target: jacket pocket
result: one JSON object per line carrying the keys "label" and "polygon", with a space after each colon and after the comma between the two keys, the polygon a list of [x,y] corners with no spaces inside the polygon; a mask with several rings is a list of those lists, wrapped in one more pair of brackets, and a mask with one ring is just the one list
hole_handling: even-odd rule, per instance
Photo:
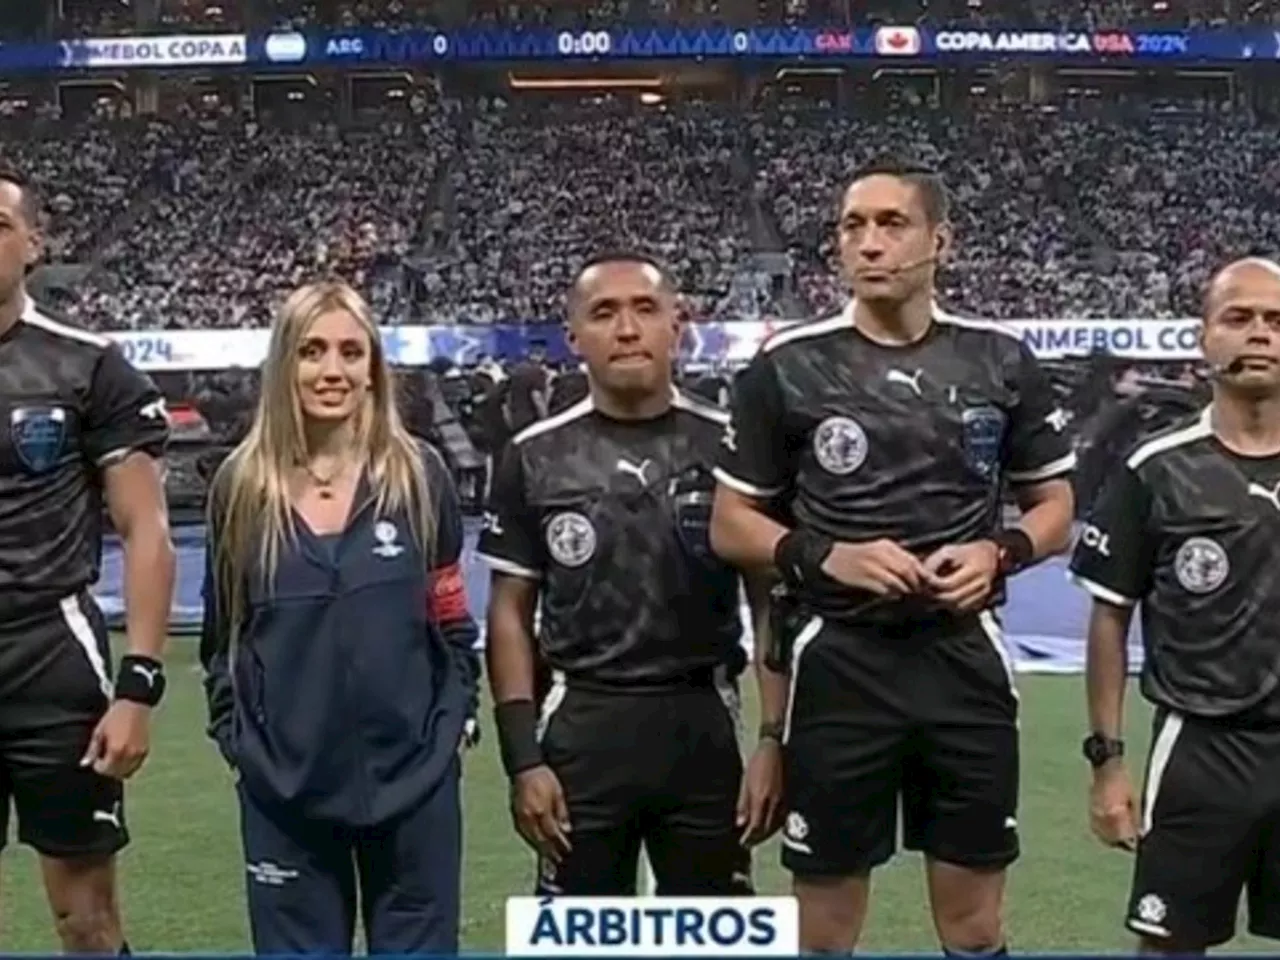
{"label": "jacket pocket", "polygon": [[237,658],[236,681],[236,698],[239,705],[252,720],[260,726],[265,725],[267,718],[265,695],[265,668],[259,655],[251,648],[242,648]]}

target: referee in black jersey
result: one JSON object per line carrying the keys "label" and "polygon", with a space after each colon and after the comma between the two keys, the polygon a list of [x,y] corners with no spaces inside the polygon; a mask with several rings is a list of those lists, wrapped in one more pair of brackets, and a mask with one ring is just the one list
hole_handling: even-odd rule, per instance
{"label": "referee in black jersey", "polygon": [[[680,332],[677,295],[662,268],[642,255],[597,257],[580,272],[569,297],[569,339],[588,369],[589,397],[522,432],[508,446],[496,475],[479,551],[494,571],[488,615],[487,663],[504,766],[512,782],[513,814],[518,832],[540,853],[537,892],[549,895],[633,895],[642,845],[648,855],[659,895],[730,895],[751,893],[749,847],[772,832],[781,795],[778,733],[766,730],[745,778],[738,743],[736,678],[743,669],[739,575],[711,553],[708,536],[715,461],[727,414],[675,391],[671,380]],[[549,689],[539,690],[535,680],[539,660],[551,670]],[[541,623],[535,640],[535,609],[541,604]]]}
{"label": "referee in black jersey", "polygon": [[[1210,284],[1205,303],[1200,346],[1214,374],[1213,399],[1204,411],[1138,445],[1108,476],[1078,543],[1071,566],[1074,579],[1094,597],[1086,654],[1090,731],[1083,748],[1095,771],[1090,801],[1093,830],[1107,844],[1138,850],[1126,922],[1148,953],[1193,954],[1232,939],[1242,889],[1247,891],[1251,933],[1280,939],[1280,431],[1280,265],[1250,258],[1228,266]],[[1123,761],[1123,714],[1128,628],[1136,604],[1142,604],[1142,694],[1157,706],[1144,794],[1138,804]]]}
{"label": "referee in black jersey", "polygon": [[[745,570],[776,570],[796,599],[804,625],[789,640],[790,693],[784,712],[764,719],[784,724],[786,788],[782,862],[794,875],[804,951],[845,952],[855,947],[865,915],[870,870],[893,856],[900,799],[905,847],[924,852],[935,924],[946,952],[988,956],[1004,952],[1001,912],[1005,868],[1017,857],[1018,733],[1013,677],[993,609],[1001,600],[1003,578],[1068,545],[1073,506],[1068,476],[1075,458],[1048,380],[1019,336],[998,324],[949,316],[933,302],[935,268],[950,245],[945,188],[928,170],[886,161],[859,172],[843,196],[837,229],[841,258],[856,299],[834,317],[786,330],[768,340],[738,382],[722,455],[712,528],[714,550]],[[1008,481],[1022,510],[1020,525],[1002,529],[1002,489]],[[771,519],[764,505],[780,497],[792,519],[786,527]]]}
{"label": "referee in black jersey", "polygon": [[[161,656],[167,632],[174,573],[160,463],[169,431],[161,396],[106,338],[57,322],[36,309],[24,290],[24,273],[39,258],[38,203],[31,187],[15,174],[0,172],[0,793],[0,840],[6,836],[10,803],[16,811],[18,839],[36,849],[57,931],[66,952],[105,954],[127,952],[118,911],[114,856],[127,842],[121,782],[139,769],[148,752],[150,713],[165,688]],[[123,542],[128,650],[113,681],[105,619],[88,591],[98,577],[104,505]]]}

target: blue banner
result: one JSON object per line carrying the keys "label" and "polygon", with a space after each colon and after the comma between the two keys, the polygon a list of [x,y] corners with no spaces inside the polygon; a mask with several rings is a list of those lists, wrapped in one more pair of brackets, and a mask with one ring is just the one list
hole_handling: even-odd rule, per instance
{"label": "blue banner", "polygon": [[0,45],[0,73],[207,67],[389,66],[449,61],[478,62],[691,59],[850,59],[942,61],[1033,57],[1066,62],[1094,61],[1232,63],[1280,59],[1280,31],[1259,27],[1179,30],[1143,29],[1108,30],[938,29],[906,25],[850,28],[757,27],[752,29],[649,27],[630,27],[605,30],[487,29],[395,32],[376,30],[329,32],[93,38],[42,44],[16,43]]}
{"label": "blue banner", "polygon": [[[1103,353],[1145,361],[1194,361],[1200,357],[1198,342],[1199,320],[1154,320],[1135,318],[1124,320],[1051,320],[1007,321],[1006,326],[1019,333],[1037,356],[1047,359]],[[443,359],[465,367],[485,357],[516,359],[527,355],[534,343],[546,347],[553,360],[567,360],[572,355],[560,323],[432,326],[400,325],[381,328],[383,350],[390,363],[397,366],[423,366]],[[266,328],[223,330],[193,329],[108,331],[131,364],[148,371],[182,371],[256,368],[266,356],[270,333]],[[681,346],[681,362],[687,366],[740,365],[749,361],[766,338],[795,321],[730,321],[687,324]]]}
{"label": "blue banner", "polygon": [[394,34],[380,31],[272,35],[250,45],[250,61],[268,64],[405,64],[444,60],[476,61],[567,60],[637,60],[711,58],[761,58],[986,59],[1029,56],[1065,60],[1194,61],[1225,62],[1280,58],[1280,33],[1262,28],[1171,30],[1058,31],[1017,29],[941,30],[908,26],[848,28],[726,27],[700,28],[641,27],[606,30],[535,30],[485,29]]}

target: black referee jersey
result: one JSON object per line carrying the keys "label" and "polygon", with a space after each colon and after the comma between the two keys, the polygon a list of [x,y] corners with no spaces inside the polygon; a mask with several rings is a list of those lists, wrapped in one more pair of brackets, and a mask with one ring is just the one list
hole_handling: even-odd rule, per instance
{"label": "black referee jersey", "polygon": [[98,581],[105,508],[99,470],[134,450],[161,457],[168,438],[168,421],[163,399],[149,377],[132,366],[110,339],[57,321],[28,301],[20,320],[0,338],[0,570],[0,628],[51,612]]}
{"label": "black referee jersey", "polygon": [[[996,322],[961,318],[939,310],[924,337],[910,345],[884,345],[867,338],[855,327],[852,304],[833,317],[788,329],[768,339],[735,386],[732,422],[725,435],[717,478],[728,487],[761,501],[782,500],[798,526],[843,542],[858,543],[887,538],[922,557],[943,546],[990,538],[1002,525],[1003,487],[1065,478],[1076,466],[1066,414],[1058,405],[1050,381],[1016,330]],[[838,622],[925,615],[919,597],[892,601],[829,583],[799,598],[810,612]]]}
{"label": "black referee jersey", "polygon": [[1280,535],[1280,457],[1243,457],[1228,450],[1213,436],[1210,408],[1143,442],[1108,477],[1079,540],[1071,564],[1072,578],[1095,598],[1120,607],[1140,604],[1145,656],[1141,684],[1147,700],[1177,713],[1208,718],[1242,716],[1271,723],[1280,722],[1280,567],[1276,561]]}
{"label": "black referee jersey", "polygon": [[656,685],[741,660],[740,575],[713,555],[708,540],[715,457],[727,417],[722,411],[675,391],[671,408],[658,418],[640,421],[616,421],[595,410],[589,398],[524,430],[509,444],[493,482],[489,511],[477,551],[495,571],[540,581],[542,606],[540,648],[549,666],[579,680]]}

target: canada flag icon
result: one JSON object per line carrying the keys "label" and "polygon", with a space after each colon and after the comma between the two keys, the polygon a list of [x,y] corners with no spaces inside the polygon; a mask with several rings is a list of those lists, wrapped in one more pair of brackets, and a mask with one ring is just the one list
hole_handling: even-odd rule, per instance
{"label": "canada flag icon", "polygon": [[882,26],[877,29],[874,38],[875,53],[880,56],[917,56],[921,50],[921,38],[918,28],[911,26]]}

